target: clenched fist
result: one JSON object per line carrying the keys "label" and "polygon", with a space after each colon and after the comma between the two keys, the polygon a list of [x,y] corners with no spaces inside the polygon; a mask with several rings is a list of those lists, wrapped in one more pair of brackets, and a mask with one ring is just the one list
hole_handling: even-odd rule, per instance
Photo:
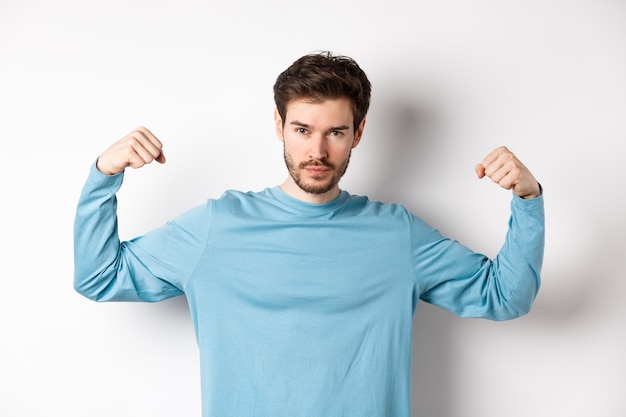
{"label": "clenched fist", "polygon": [[114,143],[99,156],[96,166],[101,173],[108,175],[113,175],[118,174],[124,171],[126,167],[139,168],[155,160],[160,163],[165,163],[165,157],[162,151],[163,144],[146,127],[138,127],[126,136]]}
{"label": "clenched fist", "polygon": [[536,198],[541,194],[540,186],[528,168],[521,163],[514,154],[505,147],[499,147],[486,156],[475,168],[478,178],[488,177],[493,181],[505,189],[511,190],[520,197],[525,199]]}

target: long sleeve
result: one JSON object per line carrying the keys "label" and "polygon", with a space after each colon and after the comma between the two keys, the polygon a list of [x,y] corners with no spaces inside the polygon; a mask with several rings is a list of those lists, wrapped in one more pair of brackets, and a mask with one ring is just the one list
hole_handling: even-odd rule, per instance
{"label": "long sleeve", "polygon": [[162,300],[183,294],[185,278],[199,257],[197,252],[202,249],[197,243],[203,238],[188,231],[193,227],[185,228],[185,220],[197,217],[190,214],[182,216],[179,222],[169,222],[164,226],[141,237],[122,243],[118,236],[116,193],[122,185],[124,175],[106,176],[99,172],[94,163],[79,198],[74,225],[74,288],[81,294],[90,299],[97,301],[143,301],[152,302]]}
{"label": "long sleeve", "polygon": [[504,244],[495,259],[489,259],[484,255],[473,252],[457,242],[443,237],[434,229],[422,237],[414,248],[415,269],[421,291],[420,299],[443,308],[463,317],[478,317],[496,320],[506,320],[515,318],[529,312],[540,286],[540,276],[543,259],[545,233],[543,195],[535,199],[525,200],[513,195],[509,225]]}

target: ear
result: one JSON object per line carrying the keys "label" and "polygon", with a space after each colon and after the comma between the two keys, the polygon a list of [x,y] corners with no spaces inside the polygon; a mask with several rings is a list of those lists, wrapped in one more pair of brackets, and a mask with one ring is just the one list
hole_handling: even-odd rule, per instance
{"label": "ear", "polygon": [[355,133],[355,137],[352,145],[352,149],[356,148],[360,142],[362,137],[366,121],[365,117],[361,122],[356,132]]}
{"label": "ear", "polygon": [[277,109],[278,108],[275,108],[274,113],[274,117],[276,133],[278,137],[278,139],[282,142],[284,141],[283,132],[283,121]]}

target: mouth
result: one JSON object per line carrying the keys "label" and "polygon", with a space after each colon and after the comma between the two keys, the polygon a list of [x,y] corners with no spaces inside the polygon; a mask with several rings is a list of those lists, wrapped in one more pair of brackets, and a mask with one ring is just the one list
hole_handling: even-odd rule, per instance
{"label": "mouth", "polygon": [[305,170],[311,177],[316,178],[320,178],[322,177],[331,170],[331,167],[320,163],[310,163],[308,164],[304,164],[301,168]]}
{"label": "mouth", "polygon": [[310,173],[314,175],[322,175],[330,170],[328,167],[318,166],[308,166],[310,167],[305,167],[305,170]]}

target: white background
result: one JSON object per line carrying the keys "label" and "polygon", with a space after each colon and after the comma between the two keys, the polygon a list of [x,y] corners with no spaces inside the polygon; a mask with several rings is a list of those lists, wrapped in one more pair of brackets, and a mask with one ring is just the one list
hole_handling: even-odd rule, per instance
{"label": "white background", "polygon": [[626,414],[626,303],[624,158],[626,130],[626,2],[615,0],[495,0],[277,1],[107,0],[103,2],[0,0],[0,149],[2,225],[0,328],[0,416],[200,416],[198,353],[184,297],[157,304],[96,304],[73,292],[72,228],[76,201],[90,166],[100,152],[138,125],[146,125],[163,140],[168,163],[128,172],[119,199],[121,238],[129,239],[228,189],[257,190],[280,183],[285,177],[281,146],[274,135],[272,86],[277,75],[302,54],[326,49],[355,57],[373,83],[373,99],[363,140],[341,185],[350,192],[402,203],[448,235],[493,257],[501,244],[508,218],[510,194],[486,180],[476,180],[472,169],[492,147],[507,145],[531,168],[545,188],[547,239],[542,289],[530,315],[505,323],[459,319],[430,305],[419,305],[415,323],[413,415],[422,417],[521,416],[617,417]]}

